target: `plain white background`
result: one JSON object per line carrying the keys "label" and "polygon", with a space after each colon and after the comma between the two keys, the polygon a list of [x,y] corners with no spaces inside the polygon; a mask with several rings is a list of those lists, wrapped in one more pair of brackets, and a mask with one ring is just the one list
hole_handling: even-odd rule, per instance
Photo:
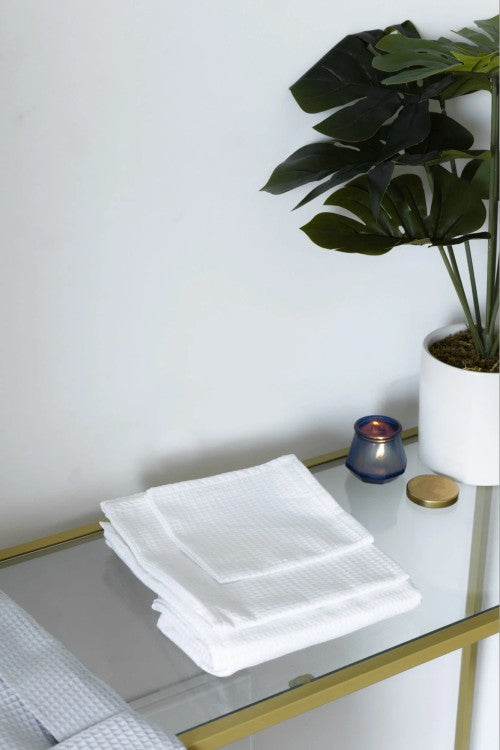
{"label": "plain white background", "polygon": [[[320,209],[320,203],[292,212],[300,191],[276,197],[258,191],[276,164],[301,145],[319,139],[311,126],[321,118],[302,113],[287,88],[344,34],[412,18],[424,34],[435,35],[471,22],[469,5],[425,0],[416,8],[407,0],[383,7],[361,0],[355,8],[326,0],[213,0],[105,0],[99,3],[80,0],[0,0],[1,296],[1,546],[95,519],[100,501],[157,484],[243,466],[290,451],[305,457],[348,445],[356,417],[373,412],[391,413],[409,427],[417,422],[417,381],[421,340],[428,331],[461,318],[459,308],[436,249],[404,246],[378,259],[317,249],[298,228]],[[485,142],[489,117],[486,94],[458,105],[467,122]],[[479,19],[493,14],[490,2],[479,2],[473,12]]]}
{"label": "plain white background", "polygon": [[[345,34],[412,19],[424,35],[439,35],[495,13],[494,4],[427,0],[380,4],[362,0],[354,4],[317,0],[93,0],[0,0],[1,303],[1,407],[0,547],[96,519],[99,501],[158,484],[244,466],[290,451],[304,458],[348,445],[356,417],[373,412],[391,413],[407,427],[417,423],[417,385],[420,344],[427,331],[462,318],[436,249],[404,246],[378,259],[317,249],[298,229],[320,208],[311,204],[292,214],[298,193],[275,197],[259,192],[275,165],[298,147],[317,138],[311,126],[319,119],[301,112],[287,88]],[[486,146],[488,97],[480,95],[454,106]]]}

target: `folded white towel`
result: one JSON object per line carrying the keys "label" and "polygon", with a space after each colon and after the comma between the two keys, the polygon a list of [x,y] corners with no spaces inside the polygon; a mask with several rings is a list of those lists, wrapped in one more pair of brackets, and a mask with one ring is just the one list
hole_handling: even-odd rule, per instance
{"label": "folded white towel", "polygon": [[220,634],[214,629],[197,630],[192,620],[179,618],[162,599],[155,599],[152,608],[162,613],[157,624],[160,630],[205,671],[218,676],[228,676],[241,669],[247,668],[316,644],[323,643],[393,616],[409,611],[419,604],[421,598],[410,582],[406,581],[364,596],[353,597],[349,602],[339,606],[325,606],[298,615],[292,620],[286,618],[240,631]]}
{"label": "folded white towel", "polygon": [[158,595],[152,607],[160,613],[158,627],[207,672],[223,675],[344,634],[415,607],[422,599],[401,568],[375,547],[368,532],[344,512],[294,456],[285,456],[260,467],[171,486],[101,504],[110,522],[102,524],[106,542],[143,583]]}
{"label": "folded white towel", "polygon": [[[180,618],[194,622],[199,629],[224,634],[243,631],[249,626],[266,624],[277,620],[293,622],[297,615],[305,613],[309,616],[313,610],[325,605],[341,605],[345,601],[348,607],[352,596],[366,596],[378,591],[407,581],[409,576],[372,544],[315,564],[309,564],[295,570],[221,585],[168,542],[149,545],[145,553],[134,554],[132,547],[113,525],[103,523],[106,542],[136,575],[175,611]],[[149,525],[146,511],[135,529],[139,534]],[[166,566],[159,572],[159,560]]]}
{"label": "folded white towel", "polygon": [[[330,495],[294,455],[287,455],[258,466],[200,479],[152,488],[145,494],[159,522],[183,552],[219,582],[229,582],[294,568],[308,562],[332,556],[335,552],[371,543],[373,539],[363,527],[342,509]],[[106,515],[115,502],[106,502],[101,505]]]}
{"label": "folded white towel", "polygon": [[[171,576],[156,577],[138,562],[127,545],[110,524],[102,524],[107,543],[139,579],[159,596],[152,605],[161,615],[158,621],[158,628],[206,671],[219,676],[227,676],[239,670],[283,655],[287,653],[335,638],[391,616],[405,612],[417,606],[421,597],[398,566],[372,545],[346,555],[345,563],[337,569],[333,566],[330,571],[330,596],[308,599],[300,581],[297,589],[292,588],[290,600],[301,591],[306,597],[299,606],[279,612],[279,601],[272,599],[276,574],[269,576],[270,587],[264,585],[261,591],[273,612],[266,618],[251,617],[250,605],[242,601],[240,607],[247,612],[235,628],[234,621],[218,619],[217,623],[206,618],[204,610],[194,610],[190,601],[173,593]],[[235,584],[225,584],[220,595]],[[210,607],[211,592],[207,592],[207,606]],[[286,591],[286,587],[280,587],[281,594]],[[258,579],[262,584],[266,579],[262,577]],[[319,579],[324,578],[325,568]],[[293,577],[289,582],[293,588]]]}

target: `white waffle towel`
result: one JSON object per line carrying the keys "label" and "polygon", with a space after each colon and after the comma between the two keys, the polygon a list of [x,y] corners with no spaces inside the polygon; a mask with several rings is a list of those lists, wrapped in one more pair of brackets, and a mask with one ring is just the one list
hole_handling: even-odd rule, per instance
{"label": "white waffle towel", "polygon": [[5,594],[0,592],[0,750],[43,750],[54,746],[72,750],[177,750],[184,747],[176,737],[171,738],[162,731],[151,726],[129,709],[122,698],[85,668],[73,655]]}
{"label": "white waffle towel", "polygon": [[[367,531],[338,505],[330,495],[294,455],[287,455],[258,466],[201,479],[156,487],[145,493],[159,522],[181,550],[220,583],[229,582],[294,568],[310,561],[323,559],[350,546],[362,546],[374,541]],[[106,513],[109,505],[103,502],[103,509]]]}
{"label": "white waffle towel", "polygon": [[[205,670],[217,675],[228,675],[240,669],[344,634],[416,607],[422,598],[409,581],[408,575],[374,545],[371,536],[334,501],[303,466],[297,471],[297,458],[286,456],[261,467],[163,488],[101,504],[110,522],[102,524],[107,543],[143,583],[158,595],[152,607],[161,613],[157,626]],[[244,485],[243,502],[239,502],[238,484]],[[271,549],[274,536],[278,538],[276,555]],[[313,531],[322,525],[322,532],[315,541]],[[298,544],[287,551],[286,539]],[[289,500],[284,486],[294,488]],[[274,535],[267,534],[270,522]],[[300,502],[308,509],[302,513]],[[327,540],[332,541],[329,554]],[[224,522],[229,515],[229,528]]]}

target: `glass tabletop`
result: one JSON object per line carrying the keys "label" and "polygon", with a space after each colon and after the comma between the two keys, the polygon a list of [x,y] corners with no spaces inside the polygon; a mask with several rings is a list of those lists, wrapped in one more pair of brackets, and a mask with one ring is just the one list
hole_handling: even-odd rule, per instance
{"label": "glass tabletop", "polygon": [[[132,706],[170,731],[179,732],[294,687],[305,679],[316,678],[453,623],[498,604],[498,489],[460,485],[459,502],[448,508],[428,509],[409,502],[405,490],[408,479],[429,471],[419,461],[416,441],[405,442],[408,464],[405,474],[386,485],[363,484],[346,469],[342,460],[329,462],[313,469],[313,474],[347,512],[354,516],[373,536],[377,545],[407,572],[423,597],[419,608],[331,641],[303,649],[221,679],[204,673],[156,628],[157,613],[150,609],[154,594],[140,583],[99,536],[0,565],[0,588],[27,610],[37,621],[71,650],[87,667],[118,691]],[[484,575],[470,577],[471,560],[484,558]]]}

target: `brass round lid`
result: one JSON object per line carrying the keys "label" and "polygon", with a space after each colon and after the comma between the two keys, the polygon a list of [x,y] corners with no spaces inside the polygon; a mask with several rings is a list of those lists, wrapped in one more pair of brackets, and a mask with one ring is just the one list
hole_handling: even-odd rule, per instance
{"label": "brass round lid", "polygon": [[447,477],[439,475],[421,475],[411,478],[406,486],[406,490],[408,498],[419,505],[430,508],[442,508],[447,507],[453,504],[457,501],[459,494],[459,489],[457,484],[451,479]]}

